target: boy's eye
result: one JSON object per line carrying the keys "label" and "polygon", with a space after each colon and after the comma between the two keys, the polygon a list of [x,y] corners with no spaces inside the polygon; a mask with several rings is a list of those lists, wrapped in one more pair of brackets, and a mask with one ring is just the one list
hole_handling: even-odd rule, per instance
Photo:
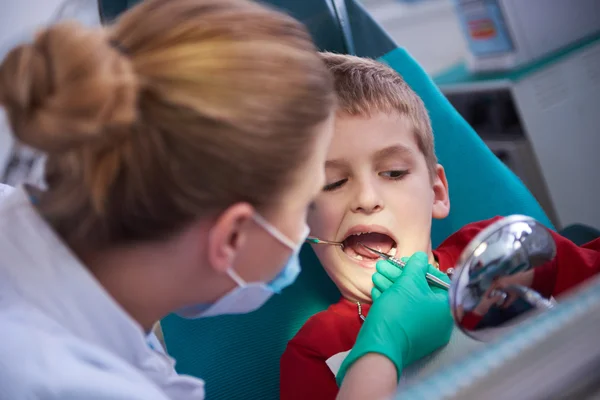
{"label": "boy's eye", "polygon": [[404,176],[408,174],[408,170],[390,170],[392,171],[387,171],[380,173],[380,175],[391,179],[400,179],[404,177]]}
{"label": "boy's eye", "polygon": [[337,189],[341,187],[346,183],[348,179],[342,179],[329,184],[327,184],[323,187],[323,191],[327,192],[328,191],[332,191]]}

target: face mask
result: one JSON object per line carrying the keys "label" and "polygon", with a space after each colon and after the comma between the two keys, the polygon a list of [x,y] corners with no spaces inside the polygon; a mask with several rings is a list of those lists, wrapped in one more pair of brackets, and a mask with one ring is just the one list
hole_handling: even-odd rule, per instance
{"label": "face mask", "polygon": [[281,271],[274,279],[267,283],[259,282],[247,283],[231,268],[226,272],[238,286],[212,304],[201,304],[187,307],[176,312],[180,317],[191,319],[230,314],[242,314],[249,313],[258,309],[275,293],[279,293],[295,281],[301,270],[299,259],[299,252],[309,232],[309,227],[306,225],[300,242],[296,243],[283,234],[260,215],[254,215],[254,221],[280,242],[292,250],[292,254]]}

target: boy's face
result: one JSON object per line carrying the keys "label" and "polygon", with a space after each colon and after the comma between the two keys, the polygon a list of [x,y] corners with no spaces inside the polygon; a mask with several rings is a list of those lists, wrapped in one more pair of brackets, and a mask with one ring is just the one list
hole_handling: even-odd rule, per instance
{"label": "boy's face", "polygon": [[370,294],[372,287],[371,275],[375,272],[376,256],[360,246],[359,242],[397,257],[410,256],[419,250],[429,253],[432,262],[430,233],[432,218],[445,218],[449,211],[448,187],[443,168],[438,164],[435,176],[430,177],[425,157],[420,150],[412,127],[408,119],[396,114],[379,113],[369,117],[340,115],[336,120],[334,134],[328,154],[326,165],[326,186],[317,198],[308,218],[312,236],[327,240],[344,242],[344,249],[335,246],[313,245],[314,250],[329,275],[347,299],[371,302]]}

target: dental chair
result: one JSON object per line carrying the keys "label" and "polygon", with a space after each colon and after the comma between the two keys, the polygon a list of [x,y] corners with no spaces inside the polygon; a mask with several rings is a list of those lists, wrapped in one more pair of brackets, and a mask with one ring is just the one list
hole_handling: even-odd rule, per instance
{"label": "dental chair", "polygon": [[[549,220],[532,195],[520,181],[485,145],[474,131],[450,104],[415,60],[403,49],[396,46],[391,38],[371,18],[356,0],[272,0],[267,2],[290,13],[307,25],[319,47],[324,50],[377,58],[393,66],[422,98],[431,116],[439,161],[444,165],[450,186],[451,210],[449,217],[433,223],[432,238],[434,246],[468,223],[500,215],[521,214],[532,216],[547,226],[553,228]],[[175,316],[166,317],[161,323],[168,352],[177,360],[176,368],[181,373],[205,378],[207,399],[277,399],[279,395],[279,360],[288,342],[309,317],[326,308],[341,297],[338,290],[324,272],[310,247],[304,246],[301,255],[302,271],[296,283],[279,295],[274,296],[261,310],[247,315],[214,317],[200,320],[185,320]],[[124,0],[99,0],[103,20],[110,20],[136,2]]]}

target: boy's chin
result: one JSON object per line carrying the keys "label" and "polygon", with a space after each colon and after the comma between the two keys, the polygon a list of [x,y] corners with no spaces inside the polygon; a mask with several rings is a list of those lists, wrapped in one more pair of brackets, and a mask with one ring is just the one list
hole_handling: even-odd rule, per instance
{"label": "boy's chin", "polygon": [[333,279],[336,285],[344,298],[353,302],[359,301],[362,303],[372,303],[371,292],[373,287],[372,276],[376,271],[374,266],[373,269],[353,266],[351,269],[344,266],[345,272],[342,276],[338,276],[338,279]]}
{"label": "boy's chin", "polygon": [[371,304],[372,300],[371,295],[372,283],[369,282],[369,284],[362,285],[349,287],[338,287],[343,297],[348,300],[352,302],[358,301],[364,304]]}

